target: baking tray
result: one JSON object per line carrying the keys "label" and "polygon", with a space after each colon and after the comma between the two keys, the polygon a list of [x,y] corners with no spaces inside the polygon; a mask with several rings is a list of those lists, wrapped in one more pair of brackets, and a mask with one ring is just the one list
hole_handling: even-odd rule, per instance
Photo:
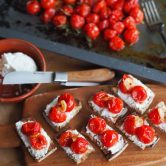
{"label": "baking tray", "polygon": [[[137,44],[131,47],[127,47],[123,50],[119,52],[111,52],[108,48],[105,42],[101,42],[99,38],[94,44],[94,48],[89,48],[85,43],[85,39],[79,36],[66,35],[57,29],[54,28],[51,24],[45,25],[41,22],[38,16],[32,16],[27,14],[25,10],[25,4],[27,0],[0,0],[0,36],[4,38],[19,38],[27,40],[35,44],[41,48],[61,54],[100,65],[116,69],[120,71],[129,72],[135,75],[140,76],[154,80],[159,80],[162,74],[166,76],[166,47],[158,33],[153,33],[149,31],[145,24],[138,27],[141,33],[140,39]],[[165,0],[156,0],[161,16],[166,24],[166,4]],[[165,82],[166,84],[166,77]]]}

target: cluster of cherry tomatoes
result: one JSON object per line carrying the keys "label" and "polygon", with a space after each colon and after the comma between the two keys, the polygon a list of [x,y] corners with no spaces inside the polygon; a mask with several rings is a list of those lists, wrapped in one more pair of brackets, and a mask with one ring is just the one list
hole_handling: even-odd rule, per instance
{"label": "cluster of cherry tomatoes", "polygon": [[143,22],[143,13],[140,8],[137,0],[39,0],[41,1],[35,0],[28,0],[26,7],[28,13],[32,14],[36,14],[40,13],[42,19],[44,23],[52,22],[56,27],[62,27],[68,24],[72,29],[76,30],[80,30],[89,38],[93,41],[97,39],[99,35],[102,35],[105,41],[107,41],[111,50],[116,51],[122,50],[126,45],[132,45],[138,41],[139,37],[139,32],[136,26],[137,25]]}
{"label": "cluster of cherry tomatoes", "polygon": [[47,145],[47,141],[44,135],[41,134],[41,127],[39,123],[34,121],[35,122],[28,122],[23,124],[21,129],[22,133],[26,135],[27,136],[32,147],[37,150],[40,150],[46,147]]}

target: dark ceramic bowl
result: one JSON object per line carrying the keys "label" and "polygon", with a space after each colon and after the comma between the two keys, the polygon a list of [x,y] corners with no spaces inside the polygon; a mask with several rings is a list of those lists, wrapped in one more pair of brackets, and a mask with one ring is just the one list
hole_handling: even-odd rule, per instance
{"label": "dark ceramic bowl", "polygon": [[[46,63],[43,55],[41,52],[36,46],[29,42],[23,40],[17,39],[3,39],[1,40],[0,41],[0,57],[3,53],[14,52],[21,52],[29,56],[35,61],[38,68],[38,71],[45,71],[46,69]],[[0,88],[0,102],[19,102],[23,100],[31,95],[39,88],[40,84],[28,85],[2,85],[1,83]],[[16,92],[18,89],[20,93],[19,94],[18,91],[16,96]]]}

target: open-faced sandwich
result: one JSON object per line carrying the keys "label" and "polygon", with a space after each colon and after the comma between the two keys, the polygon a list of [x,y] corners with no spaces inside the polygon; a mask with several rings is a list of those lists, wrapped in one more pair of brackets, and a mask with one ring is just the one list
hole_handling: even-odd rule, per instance
{"label": "open-faced sandwich", "polygon": [[32,119],[24,119],[20,121],[19,121],[15,124],[18,134],[26,147],[33,158],[38,162],[39,162],[44,159],[51,154],[57,149],[55,145],[51,139],[47,134],[45,131],[38,122]]}
{"label": "open-faced sandwich", "polygon": [[129,75],[125,74],[121,80],[119,81],[118,86],[117,93],[120,98],[130,107],[136,111],[137,113],[142,114],[146,111],[152,102],[154,98],[155,95],[152,90],[142,83],[142,82],[131,75]]}
{"label": "open-faced sandwich", "polygon": [[108,125],[107,125],[105,120],[104,119],[94,115],[91,115],[89,119],[88,123],[82,132],[90,138],[101,150],[104,154],[107,160],[110,161],[112,160],[118,156],[127,148],[128,144],[126,140],[124,139],[123,139],[122,135],[118,133],[112,128]]}
{"label": "open-faced sandwich", "polygon": [[144,150],[147,147],[153,147],[158,142],[159,138],[156,133],[153,127],[149,126],[149,124],[144,118],[134,114],[132,114],[125,116],[125,117],[116,123],[116,127],[120,129],[126,136],[129,140],[130,140],[136,145],[142,149]]}
{"label": "open-faced sandwich", "polygon": [[82,105],[80,101],[74,98],[71,94],[67,93],[65,93],[58,96],[52,101],[52,102],[47,105],[45,111],[44,109],[43,114],[47,122],[57,131],[59,131],[59,130],[67,125],[73,117],[75,117],[78,112],[79,112],[82,107]]}
{"label": "open-faced sandwich", "polygon": [[166,106],[164,102],[162,101],[163,102],[159,102],[154,108],[150,109],[149,109],[148,113],[148,117],[151,123],[156,127],[165,132],[166,132]]}
{"label": "open-faced sandwich", "polygon": [[123,101],[119,98],[114,96],[114,95],[107,93],[103,91],[101,91],[97,93],[89,100],[89,104],[93,110],[95,112],[102,117],[107,119],[110,122],[115,123],[119,117],[122,117],[127,112],[127,108],[124,107],[124,105]]}
{"label": "open-faced sandwich", "polygon": [[68,156],[72,159],[78,164],[79,164],[86,160],[89,154],[95,151],[91,144],[87,141],[85,137],[76,130],[66,130],[66,131],[62,133],[56,137],[56,140],[64,151],[66,152]]}

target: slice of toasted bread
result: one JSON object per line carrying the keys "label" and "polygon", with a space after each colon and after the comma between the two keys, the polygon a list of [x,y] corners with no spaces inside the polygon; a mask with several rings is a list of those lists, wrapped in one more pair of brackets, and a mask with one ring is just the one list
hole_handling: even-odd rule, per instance
{"label": "slice of toasted bread", "polygon": [[[128,146],[128,142],[118,133],[118,143],[114,145],[115,146],[109,148],[104,146],[103,145],[101,141],[100,140],[100,136],[96,134],[95,134],[88,128],[88,124],[84,129],[83,127],[82,133],[90,138],[90,140],[96,144],[104,154],[104,155],[108,161],[110,161],[114,159],[120,155],[127,147]],[[106,124],[106,129],[114,130],[114,129],[107,125]],[[90,118],[96,117],[95,115],[91,115]]]}
{"label": "slice of toasted bread", "polygon": [[65,122],[60,123],[56,123],[50,120],[48,116],[50,110],[52,106],[53,106],[57,103],[58,97],[57,97],[49,104],[48,104],[46,108],[43,112],[43,116],[51,127],[57,132],[61,130],[64,127],[78,114],[82,107],[81,101],[80,101],[76,99],[75,101],[76,105],[75,106],[71,112],[66,112],[67,116],[67,118]]}
{"label": "slice of toasted bread", "polygon": [[48,145],[44,148],[40,150],[37,150],[33,148],[30,144],[28,137],[24,134],[22,133],[21,128],[23,124],[27,122],[30,122],[37,121],[32,118],[28,118],[17,122],[15,125],[16,125],[16,129],[18,134],[25,146],[28,150],[31,156],[38,162],[42,161],[44,159],[50,155],[57,150],[57,148],[53,142],[42,127],[41,131],[41,134],[45,136],[48,143]]}
{"label": "slice of toasted bread", "polygon": [[[60,147],[64,150],[69,157],[77,163],[75,164],[79,164],[83,162],[88,158],[89,154],[90,154],[95,151],[95,150],[89,142],[88,148],[85,153],[81,154],[77,154],[72,151],[70,147],[63,147],[59,144],[59,140],[58,142],[60,136],[64,131],[56,135],[55,139],[58,143]],[[71,129],[65,131],[70,131],[75,134],[79,136],[79,137],[83,137],[85,140],[86,138],[76,130],[69,130]]]}

